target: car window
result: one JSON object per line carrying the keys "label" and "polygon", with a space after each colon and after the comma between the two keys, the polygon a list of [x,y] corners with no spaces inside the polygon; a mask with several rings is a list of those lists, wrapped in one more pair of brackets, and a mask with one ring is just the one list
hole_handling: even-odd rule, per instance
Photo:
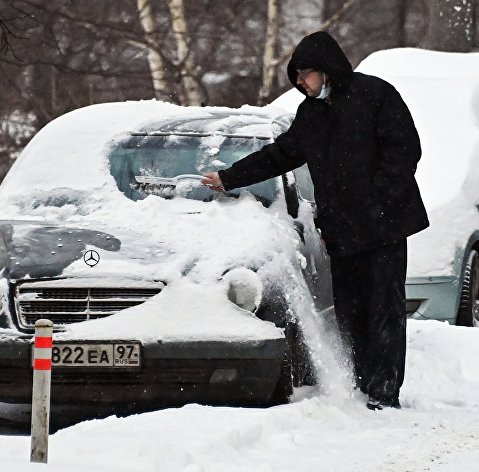
{"label": "car window", "polygon": [[[138,184],[138,177],[148,177],[171,178],[188,175],[198,175],[208,171],[216,171],[227,168],[240,159],[250,153],[259,150],[269,139],[212,135],[201,136],[178,134],[162,134],[156,135],[132,135],[114,144],[109,155],[110,170],[120,190],[129,198],[133,200],[142,199],[151,194],[170,199],[179,196],[197,200],[210,201],[219,195],[201,184],[197,180],[182,181],[181,185]],[[270,205],[278,195],[278,184],[276,178],[247,187],[246,190],[250,192],[266,206]],[[228,196],[238,196],[241,190],[237,189],[227,193]]]}
{"label": "car window", "polygon": [[306,163],[304,165],[294,170],[295,177],[298,190],[301,198],[308,201],[313,202],[315,201],[314,192],[314,188],[309,171]]}

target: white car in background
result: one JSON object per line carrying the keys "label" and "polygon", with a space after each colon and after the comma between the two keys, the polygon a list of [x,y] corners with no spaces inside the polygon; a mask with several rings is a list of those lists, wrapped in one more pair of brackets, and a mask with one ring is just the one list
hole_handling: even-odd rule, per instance
{"label": "white car in background", "polygon": [[[405,48],[380,51],[372,54],[357,67],[356,71],[380,77],[395,85],[410,109],[420,136],[423,154],[418,166],[416,177],[431,223],[430,227],[408,239],[408,269],[406,287],[408,316],[417,319],[434,319],[465,326],[476,326],[479,321],[479,66],[479,53],[447,53]],[[281,106],[293,114],[304,97],[295,88],[275,100],[272,105]]]}

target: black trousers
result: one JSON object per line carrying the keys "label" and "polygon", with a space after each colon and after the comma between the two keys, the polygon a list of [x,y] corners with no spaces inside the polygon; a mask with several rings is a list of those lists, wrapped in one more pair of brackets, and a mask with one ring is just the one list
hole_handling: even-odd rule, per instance
{"label": "black trousers", "polygon": [[344,257],[330,257],[335,311],[340,332],[347,346],[351,347],[356,381],[362,391],[379,400],[393,402],[398,399],[399,391],[404,379],[406,346],[406,327],[405,284],[407,260],[407,248],[405,239],[396,243],[380,247],[376,249]]}

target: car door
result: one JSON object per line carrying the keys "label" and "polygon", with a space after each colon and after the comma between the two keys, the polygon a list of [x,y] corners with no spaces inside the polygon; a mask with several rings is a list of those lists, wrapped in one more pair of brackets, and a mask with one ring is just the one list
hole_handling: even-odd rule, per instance
{"label": "car door", "polygon": [[297,219],[303,228],[303,235],[305,255],[307,262],[306,268],[304,270],[306,279],[315,301],[316,309],[320,312],[332,312],[333,308],[333,301],[331,277],[329,257],[321,237],[319,229],[315,227],[314,220],[316,209],[316,205],[314,197],[314,187],[306,164],[293,171],[296,184],[296,190],[300,208]]}

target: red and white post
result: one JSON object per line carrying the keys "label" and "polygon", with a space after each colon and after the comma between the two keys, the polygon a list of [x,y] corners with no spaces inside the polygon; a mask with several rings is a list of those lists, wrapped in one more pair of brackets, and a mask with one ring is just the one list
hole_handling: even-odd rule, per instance
{"label": "red and white post", "polygon": [[33,364],[33,383],[32,406],[31,439],[31,452],[30,461],[34,462],[47,463],[48,453],[49,422],[50,412],[50,402],[52,355],[52,341],[53,323],[49,320],[42,319],[35,322],[35,334]]}

